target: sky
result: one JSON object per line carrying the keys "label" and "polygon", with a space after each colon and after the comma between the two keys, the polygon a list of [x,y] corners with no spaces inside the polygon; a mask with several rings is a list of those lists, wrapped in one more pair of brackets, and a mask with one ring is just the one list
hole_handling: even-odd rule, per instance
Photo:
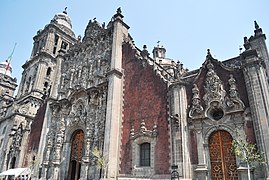
{"label": "sky", "polygon": [[17,43],[16,48],[13,55],[11,64],[13,68],[12,76],[17,78],[19,83],[22,72],[22,66],[30,57],[33,45],[33,37],[39,29],[43,29],[57,13],[62,12],[66,6],[67,11],[72,20],[73,30],[77,36],[79,35],[84,36],[84,31],[90,19],[96,18],[98,22],[107,24],[115,13],[118,7],[120,7],[124,16],[124,22],[130,26],[129,32],[138,48],[142,49],[143,45],[147,45],[149,53],[157,45],[157,41],[166,48],[166,57],[182,62],[185,68],[191,70],[199,68],[204,61],[207,53],[207,49],[210,49],[213,57],[221,61],[240,55],[239,47],[243,45],[243,37],[250,37],[254,32],[254,20],[256,20],[265,34],[269,37],[269,0],[159,0],[1,0],[0,5],[0,62],[5,61],[11,53],[15,43]]}

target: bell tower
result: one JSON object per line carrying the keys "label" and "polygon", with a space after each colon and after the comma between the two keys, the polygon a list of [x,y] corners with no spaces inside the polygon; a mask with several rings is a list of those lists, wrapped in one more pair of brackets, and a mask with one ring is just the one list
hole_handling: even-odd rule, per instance
{"label": "bell tower", "polygon": [[[57,90],[59,79],[59,74],[61,70],[61,63],[63,59],[63,56],[73,44],[77,41],[74,33],[72,29],[71,19],[67,14],[66,8],[63,12],[56,14],[49,24],[45,26],[43,30],[38,30],[33,39],[34,40],[32,52],[30,57],[22,67],[23,69],[22,77],[16,98],[15,98],[7,111],[4,119],[7,124],[6,127],[6,135],[4,144],[5,150],[5,155],[0,160],[0,167],[2,164],[2,170],[4,170],[15,167],[24,167],[28,154],[29,137],[32,123],[34,120],[38,119],[37,113],[46,98],[57,98],[56,88]],[[9,76],[12,69],[8,69],[3,81],[1,80],[0,85],[3,82],[12,81],[11,86],[4,86],[5,93],[8,89],[12,96],[16,86],[16,81]],[[0,63],[0,75],[2,78],[2,73],[5,63]],[[41,127],[44,122],[42,121]]]}
{"label": "bell tower", "polygon": [[45,26],[45,28],[41,30],[38,30],[36,34],[33,39],[34,40],[32,52],[30,59],[22,66],[24,70],[22,74],[22,78],[18,92],[18,98],[20,99],[30,95],[35,97],[39,99],[43,99],[50,96],[51,90],[54,85],[54,80],[57,73],[58,68],[56,67],[60,66],[59,56],[63,55],[76,40],[75,35],[72,30],[71,18],[67,14],[66,7],[65,10],[61,13],[56,14],[49,24]]}

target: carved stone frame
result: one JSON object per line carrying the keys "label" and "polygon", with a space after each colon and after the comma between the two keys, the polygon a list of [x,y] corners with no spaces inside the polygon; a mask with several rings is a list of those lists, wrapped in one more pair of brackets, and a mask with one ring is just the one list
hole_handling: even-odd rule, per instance
{"label": "carved stone frame", "polygon": [[[155,154],[156,138],[154,137],[144,136],[140,136],[138,137],[132,141],[132,167],[133,167],[132,171],[132,175],[142,177],[149,177],[155,174],[154,169],[155,163],[154,158]],[[140,145],[144,143],[150,143],[150,167],[140,166]]]}

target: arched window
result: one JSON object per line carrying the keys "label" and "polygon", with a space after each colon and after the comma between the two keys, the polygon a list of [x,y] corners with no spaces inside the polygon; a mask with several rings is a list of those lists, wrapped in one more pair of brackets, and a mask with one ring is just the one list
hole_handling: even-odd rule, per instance
{"label": "arched window", "polygon": [[150,143],[142,143],[144,144],[140,144],[140,166],[150,166]]}

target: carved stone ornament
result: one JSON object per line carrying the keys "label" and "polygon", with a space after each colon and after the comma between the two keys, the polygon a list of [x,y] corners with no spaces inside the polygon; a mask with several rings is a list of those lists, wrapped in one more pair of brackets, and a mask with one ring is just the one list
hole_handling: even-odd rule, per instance
{"label": "carved stone ornament", "polygon": [[205,115],[209,118],[213,120],[217,121],[223,118],[225,114],[225,103],[224,99],[226,94],[226,92],[223,87],[223,84],[219,77],[214,70],[214,67],[212,63],[210,61],[207,65],[208,71],[206,75],[205,86],[205,94],[203,98],[205,102],[206,106]]}
{"label": "carved stone ornament", "polygon": [[59,117],[60,107],[61,106],[57,103],[55,103],[50,106],[52,111],[52,116],[55,117]]}
{"label": "carved stone ornament", "polygon": [[151,138],[157,137],[158,132],[157,131],[157,126],[156,124],[154,125],[152,130],[147,130],[146,126],[144,125],[146,125],[144,120],[141,121],[141,122],[139,131],[135,132],[133,127],[130,131],[130,138],[134,140],[135,139],[142,136],[153,137]]}
{"label": "carved stone ornament", "polygon": [[30,107],[30,104],[28,103],[23,105],[22,105],[20,109],[19,107],[19,113],[27,115]]}
{"label": "carved stone ornament", "polygon": [[224,102],[224,98],[226,93],[224,89],[223,90],[223,85],[219,77],[214,70],[214,67],[212,63],[211,62],[207,65],[208,71],[206,75],[205,88],[205,94],[203,98],[207,106],[210,106],[211,102],[217,103],[215,102],[217,102],[221,104]]}
{"label": "carved stone ornament", "polygon": [[226,103],[228,108],[235,110],[243,109],[245,106],[241,99],[240,100],[239,95],[236,84],[236,80],[234,78],[232,74],[231,74],[229,79],[228,82],[230,86],[229,92],[229,96],[227,98]]}
{"label": "carved stone ornament", "polygon": [[110,70],[111,57],[112,45],[112,32],[110,28],[101,27],[99,23],[95,19],[90,21],[85,31],[85,35],[82,42],[78,43],[71,47],[65,57],[65,59],[62,64],[61,74],[61,78],[60,90],[61,98],[66,98],[75,90],[84,89],[88,89],[92,87],[95,87],[103,83],[107,82],[107,74]]}
{"label": "carved stone ornament", "polygon": [[23,127],[22,122],[17,129],[16,129],[14,134],[11,134],[12,138],[12,142],[10,146],[9,151],[10,155],[12,153],[14,153],[20,150],[22,138],[23,136]]}
{"label": "carved stone ornament", "polygon": [[203,111],[204,110],[200,102],[200,97],[199,90],[196,84],[194,84],[194,86],[192,90],[193,95],[192,100],[192,104],[191,108],[189,112],[189,116],[191,117],[195,116],[200,115]]}

